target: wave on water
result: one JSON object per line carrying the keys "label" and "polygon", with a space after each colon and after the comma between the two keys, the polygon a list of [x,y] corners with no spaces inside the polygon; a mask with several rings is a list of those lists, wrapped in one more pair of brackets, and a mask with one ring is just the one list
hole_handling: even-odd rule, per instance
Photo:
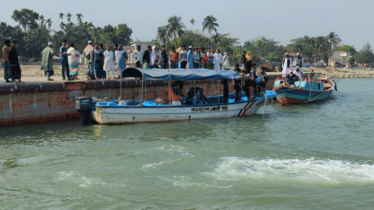
{"label": "wave on water", "polygon": [[216,170],[210,174],[217,178],[219,180],[241,180],[245,179],[252,180],[272,180],[277,181],[282,180],[287,181],[297,181],[309,183],[323,183],[330,184],[353,183],[374,183],[374,165],[362,163],[354,163],[340,160],[320,159],[316,159],[312,158],[308,159],[267,159],[259,160],[246,158],[232,157],[223,157],[218,164]]}
{"label": "wave on water", "polygon": [[181,155],[183,156],[187,156],[194,157],[194,155],[189,152],[187,148],[182,146],[176,145],[165,145],[163,146],[155,148],[157,149],[157,150],[166,152],[172,154],[172,153],[176,153]]}
{"label": "wave on water", "polygon": [[60,182],[64,183],[68,185],[75,186],[77,187],[78,186],[83,188],[95,185],[106,186],[112,186],[117,187],[115,186],[125,187],[125,185],[123,185],[116,183],[113,184],[109,183],[103,182],[97,179],[87,177],[79,173],[77,173],[73,171],[60,171],[62,172],[58,172],[56,177],[54,181],[56,182]]}
{"label": "wave on water", "polygon": [[157,168],[159,166],[167,164],[174,162],[175,161],[163,161],[156,163],[144,164],[141,168],[141,170],[152,169]]}

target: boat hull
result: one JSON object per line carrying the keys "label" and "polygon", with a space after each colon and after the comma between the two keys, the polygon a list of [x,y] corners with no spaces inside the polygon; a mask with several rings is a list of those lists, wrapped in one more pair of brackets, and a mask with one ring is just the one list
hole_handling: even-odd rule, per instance
{"label": "boat hull", "polygon": [[257,112],[260,107],[264,105],[264,100],[258,100],[256,101],[250,101],[231,104],[204,105],[202,106],[151,106],[147,107],[139,106],[115,107],[103,106],[96,106],[96,110],[92,112],[93,117],[96,122],[100,124],[121,124],[130,123],[153,122],[176,121],[209,118],[219,118],[250,115]]}
{"label": "boat hull", "polygon": [[294,104],[299,104],[323,100],[327,98],[332,94],[333,90],[331,89],[324,91],[310,91],[299,89],[281,88],[274,91],[278,92],[277,93],[277,97],[276,95],[277,100],[281,105]]}

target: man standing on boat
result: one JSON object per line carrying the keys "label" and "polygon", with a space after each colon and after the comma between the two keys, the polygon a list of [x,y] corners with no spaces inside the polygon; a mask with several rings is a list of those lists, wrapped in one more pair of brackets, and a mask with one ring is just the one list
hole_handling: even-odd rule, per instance
{"label": "man standing on boat", "polygon": [[241,55],[241,57],[242,69],[245,70],[246,62],[246,51],[243,51]]}
{"label": "man standing on boat", "polygon": [[[297,55],[295,59],[296,63],[296,67],[299,67],[300,70],[303,71],[303,59],[300,54],[301,53],[297,53]],[[296,68],[295,69],[296,71]]]}
{"label": "man standing on boat", "polygon": [[287,76],[290,72],[290,65],[291,63],[289,58],[289,54],[287,53],[285,53],[283,63],[282,77],[284,78],[287,77]]}
{"label": "man standing on boat", "polygon": [[189,51],[187,52],[188,68],[189,69],[194,69],[194,61],[193,54],[193,50],[192,46],[189,46]]}

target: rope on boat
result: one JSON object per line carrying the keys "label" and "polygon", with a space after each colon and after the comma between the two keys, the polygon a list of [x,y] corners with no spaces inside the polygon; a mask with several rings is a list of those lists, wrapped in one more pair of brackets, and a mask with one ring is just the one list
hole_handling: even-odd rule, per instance
{"label": "rope on boat", "polygon": [[323,94],[325,92],[321,92],[321,93],[312,99],[309,100],[304,103],[307,103],[312,102],[313,101]]}

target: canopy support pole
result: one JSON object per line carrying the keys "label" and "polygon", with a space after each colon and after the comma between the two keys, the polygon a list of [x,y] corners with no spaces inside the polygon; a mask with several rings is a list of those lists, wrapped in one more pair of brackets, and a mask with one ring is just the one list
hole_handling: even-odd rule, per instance
{"label": "canopy support pole", "polygon": [[195,106],[197,101],[196,88],[196,80],[194,80],[194,94],[195,98],[194,96],[195,100]]}
{"label": "canopy support pole", "polygon": [[146,102],[147,98],[147,89],[146,80],[144,80],[145,86],[145,92],[144,90],[145,94],[144,99]]}

